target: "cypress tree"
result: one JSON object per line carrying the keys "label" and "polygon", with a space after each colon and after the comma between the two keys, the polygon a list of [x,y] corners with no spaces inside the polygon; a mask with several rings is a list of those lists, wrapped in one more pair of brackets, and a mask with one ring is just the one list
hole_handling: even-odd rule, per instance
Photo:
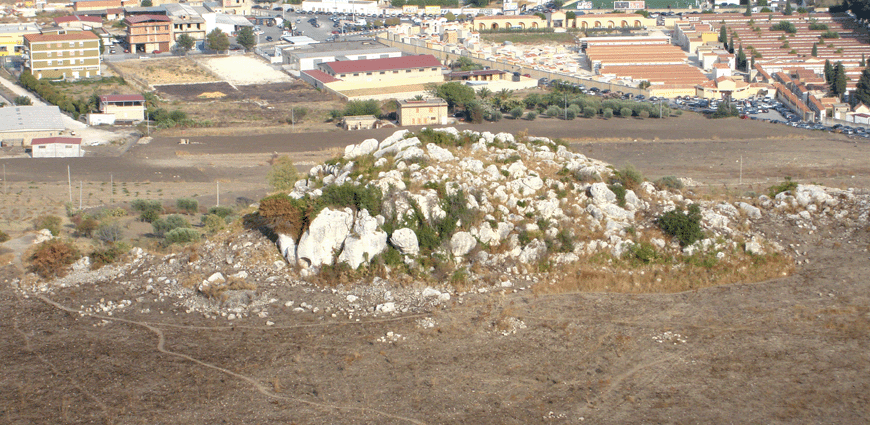
{"label": "cypress tree", "polygon": [[785,9],[783,13],[785,14],[783,15],[792,15],[793,11],[792,6],[790,1],[788,1],[787,0]]}
{"label": "cypress tree", "polygon": [[817,57],[818,55],[818,50],[817,43],[814,43],[812,49],[811,55],[814,57]]}
{"label": "cypress tree", "polygon": [[738,67],[742,68],[746,71],[748,71],[747,62],[746,56],[744,52],[741,44],[739,47],[739,50],[737,56],[737,63]]}
{"label": "cypress tree", "polygon": [[832,90],[837,97],[841,97],[845,94],[846,88],[846,81],[845,70],[842,62],[838,62],[834,72],[835,74],[833,88]]}
{"label": "cypress tree", "polygon": [[870,105],[870,69],[864,69],[860,78],[857,85],[854,98],[859,101],[866,105]]}
{"label": "cypress tree", "polygon": [[728,44],[728,49],[729,53],[734,54],[734,47],[733,49],[734,41],[734,34],[732,33],[730,37],[730,40]]}
{"label": "cypress tree", "polygon": [[727,31],[725,26],[723,25],[720,29],[720,31],[718,41],[721,43],[725,44],[727,41]]}
{"label": "cypress tree", "polygon": [[747,4],[746,9],[743,15],[748,17],[752,15],[752,8],[751,1],[747,1]]}
{"label": "cypress tree", "polygon": [[824,73],[825,79],[827,84],[831,85],[833,80],[833,75],[834,71],[832,65],[831,66],[830,60],[826,59],[824,69]]}

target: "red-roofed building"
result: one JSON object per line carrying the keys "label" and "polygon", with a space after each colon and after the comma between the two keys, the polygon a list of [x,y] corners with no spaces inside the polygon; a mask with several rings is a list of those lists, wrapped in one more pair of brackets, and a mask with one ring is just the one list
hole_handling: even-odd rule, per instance
{"label": "red-roofed building", "polygon": [[33,158],[59,158],[82,157],[81,144],[81,138],[65,137],[50,137],[48,138],[33,138],[31,144]]}
{"label": "red-roofed building", "polygon": [[103,95],[99,96],[99,111],[103,114],[113,114],[115,121],[124,121],[139,122],[144,120],[145,100],[143,96],[139,94],[131,95]]}
{"label": "red-roofed building", "polygon": [[25,66],[36,79],[76,79],[100,76],[100,64],[99,37],[90,31],[52,34],[28,34],[24,36],[24,48],[26,59]]}
{"label": "red-roofed building", "polygon": [[389,58],[329,62],[319,64],[320,70],[337,81],[325,81],[323,76],[306,71],[308,75],[328,85],[332,89],[337,91],[382,88],[406,85],[417,85],[431,83],[439,83],[444,81],[441,62],[432,55],[418,55]]}
{"label": "red-roofed building", "polygon": [[172,42],[171,27],[172,23],[170,17],[162,15],[138,15],[125,18],[123,22],[127,25],[126,32],[127,41],[133,52],[138,52],[149,53],[155,51],[159,51],[164,52],[168,51]]}
{"label": "red-roofed building", "polygon": [[56,25],[62,28],[73,30],[90,30],[96,28],[102,28],[103,24],[102,18],[95,16],[90,16],[71,15],[53,18]]}

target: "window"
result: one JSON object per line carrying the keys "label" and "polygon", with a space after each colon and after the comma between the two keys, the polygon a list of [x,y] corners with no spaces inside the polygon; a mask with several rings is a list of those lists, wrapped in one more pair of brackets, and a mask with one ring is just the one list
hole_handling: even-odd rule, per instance
{"label": "window", "polygon": [[48,146],[44,145],[41,145],[37,147],[40,149],[44,149]]}
{"label": "window", "polygon": [[395,74],[398,74],[399,72],[400,71],[396,70],[392,72]]}
{"label": "window", "polygon": [[354,73],[353,76],[359,76],[359,73]]}
{"label": "window", "polygon": [[370,76],[371,74],[372,76],[372,72],[367,72],[366,75]]}
{"label": "window", "polygon": [[435,71],[439,70],[437,69],[439,68],[434,67],[430,70]]}
{"label": "window", "polygon": [[406,73],[410,73],[413,71],[411,69],[407,69],[406,72]]}
{"label": "window", "polygon": [[381,71],[380,74],[383,75],[385,74],[385,71]]}
{"label": "window", "polygon": [[48,60],[47,62],[47,66],[51,66],[53,65],[53,61],[52,60]]}

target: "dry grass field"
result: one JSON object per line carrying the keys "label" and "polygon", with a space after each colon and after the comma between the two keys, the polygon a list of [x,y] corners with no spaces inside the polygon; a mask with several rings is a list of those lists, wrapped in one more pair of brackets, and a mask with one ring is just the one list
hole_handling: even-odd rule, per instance
{"label": "dry grass field", "polygon": [[221,81],[221,78],[215,75],[207,69],[200,66],[198,62],[189,57],[172,57],[174,58],[159,59],[131,60],[113,63],[121,72],[122,76],[127,77],[131,76],[139,80],[144,81],[151,85],[172,84],[185,84]]}

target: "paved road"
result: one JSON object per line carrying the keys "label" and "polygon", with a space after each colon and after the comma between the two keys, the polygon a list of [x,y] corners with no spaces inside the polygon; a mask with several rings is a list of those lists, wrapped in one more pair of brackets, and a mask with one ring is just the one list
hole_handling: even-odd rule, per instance
{"label": "paved road", "polygon": [[[52,106],[37,98],[31,93],[14,83],[1,76],[0,77],[0,83],[19,96],[26,96],[30,97],[34,106]],[[75,120],[65,114],[62,114],[63,121],[66,129],[72,129],[76,130],[88,128],[86,124]]]}

